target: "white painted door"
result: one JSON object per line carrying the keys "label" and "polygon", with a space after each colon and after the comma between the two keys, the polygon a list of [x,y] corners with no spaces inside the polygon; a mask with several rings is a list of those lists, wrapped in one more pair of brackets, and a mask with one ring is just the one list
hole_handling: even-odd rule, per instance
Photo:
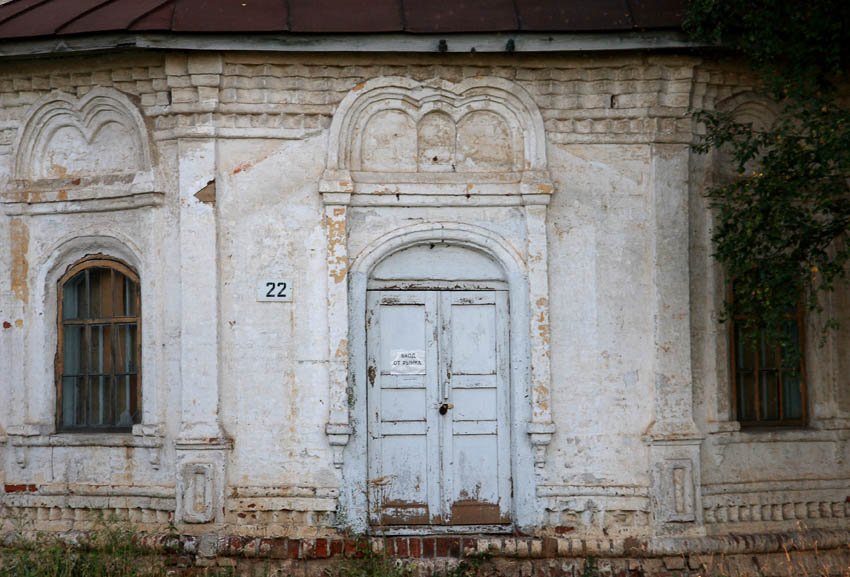
{"label": "white painted door", "polygon": [[368,291],[367,332],[367,394],[370,521],[374,524],[393,525],[441,524],[465,525],[509,523],[511,489],[508,390],[508,308],[506,291]]}

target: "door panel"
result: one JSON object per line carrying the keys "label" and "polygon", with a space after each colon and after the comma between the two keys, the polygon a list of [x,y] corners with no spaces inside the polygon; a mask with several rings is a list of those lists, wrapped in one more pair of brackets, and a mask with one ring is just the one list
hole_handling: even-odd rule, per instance
{"label": "door panel", "polygon": [[440,296],[441,330],[440,361],[446,381],[443,385],[452,405],[451,418],[443,420],[443,479],[442,485],[444,524],[475,524],[507,522],[509,518],[510,504],[510,458],[507,422],[507,304],[504,291],[443,291]]}
{"label": "door panel", "polygon": [[498,459],[498,450],[495,431],[484,432],[479,429],[470,434],[468,429],[455,427],[453,445],[452,494],[449,504],[449,517],[446,521],[451,524],[477,524],[501,522],[498,477],[494,474],[493,465]]}
{"label": "door panel", "polygon": [[367,330],[369,497],[371,523],[389,525],[506,523],[510,517],[510,466],[508,412],[507,300],[505,291],[367,291]]}
{"label": "door panel", "polygon": [[451,347],[451,365],[454,373],[461,375],[483,375],[494,376],[496,372],[495,341],[496,337],[495,332],[496,319],[495,308],[491,302],[482,302],[486,299],[467,296],[459,297],[455,293],[442,294],[444,305],[443,310],[449,310],[450,314],[447,320],[451,327],[450,337]]}
{"label": "door panel", "polygon": [[[434,486],[435,474],[428,467],[438,458],[438,432],[435,426],[436,415],[427,409],[435,403],[437,352],[433,336],[436,313],[436,295],[424,291],[384,292],[369,291],[367,301],[368,377],[369,469],[368,490],[370,506],[370,522],[377,524],[427,524],[439,503],[438,488]],[[424,367],[411,368],[394,365],[394,360],[412,352],[414,359],[423,360]],[[406,374],[412,371],[421,374]]]}

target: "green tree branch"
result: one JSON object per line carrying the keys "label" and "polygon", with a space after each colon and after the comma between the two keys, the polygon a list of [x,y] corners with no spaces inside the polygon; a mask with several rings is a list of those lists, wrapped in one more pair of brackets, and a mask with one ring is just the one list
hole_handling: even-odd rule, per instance
{"label": "green tree branch", "polygon": [[[720,50],[730,50],[744,56],[757,78],[764,96],[778,104],[779,116],[771,127],[759,131],[722,111],[703,110],[693,113],[707,131],[695,150],[703,153],[723,147],[731,156],[737,177],[706,192],[716,216],[713,236],[716,257],[734,283],[733,299],[728,299],[726,313],[744,316],[751,327],[766,327],[769,341],[779,344],[783,339],[783,328],[788,314],[802,298],[807,310],[820,310],[818,294],[834,290],[837,282],[847,276],[850,250],[846,239],[850,228],[850,113],[847,96],[847,74],[850,63],[850,3],[845,0],[821,0],[807,3],[778,0],[692,0],[684,27],[695,40],[715,43]],[[826,318],[822,330],[835,326],[836,319]]]}

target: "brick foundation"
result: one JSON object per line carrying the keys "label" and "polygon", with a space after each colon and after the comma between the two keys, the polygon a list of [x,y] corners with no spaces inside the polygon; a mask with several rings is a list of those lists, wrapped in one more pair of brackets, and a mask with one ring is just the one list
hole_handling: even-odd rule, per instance
{"label": "brick foundation", "polygon": [[208,567],[234,567],[237,575],[279,575],[306,576],[330,574],[362,555],[366,547],[411,564],[416,575],[429,576],[435,572],[448,571],[462,562],[485,558],[480,567],[482,576],[576,577],[589,574],[601,577],[631,577],[712,576],[716,575],[778,577],[791,575],[850,576],[850,531],[829,531],[813,530],[795,533],[657,540],[653,541],[625,540],[606,549],[586,540],[549,537],[538,538],[509,536],[413,536],[359,539],[347,537],[293,539],[203,535],[199,536],[145,535],[140,538],[144,545],[172,555],[172,562],[183,570],[185,575],[202,575]]}

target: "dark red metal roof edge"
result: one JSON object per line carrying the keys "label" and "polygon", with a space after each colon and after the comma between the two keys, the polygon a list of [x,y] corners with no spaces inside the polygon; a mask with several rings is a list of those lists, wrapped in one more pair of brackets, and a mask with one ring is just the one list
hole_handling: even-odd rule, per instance
{"label": "dark red metal roof edge", "polygon": [[139,2],[135,0],[113,0],[80,2],[65,0],[14,0],[0,7],[0,40],[24,39],[109,32],[166,32],[217,34],[280,33],[304,35],[401,33],[414,35],[439,34],[512,33],[575,33],[579,32],[614,33],[648,30],[680,30],[688,0],[467,0],[461,4],[453,0],[431,0],[427,3],[409,0],[372,0],[360,3],[360,9],[353,9],[351,0],[171,0]]}

